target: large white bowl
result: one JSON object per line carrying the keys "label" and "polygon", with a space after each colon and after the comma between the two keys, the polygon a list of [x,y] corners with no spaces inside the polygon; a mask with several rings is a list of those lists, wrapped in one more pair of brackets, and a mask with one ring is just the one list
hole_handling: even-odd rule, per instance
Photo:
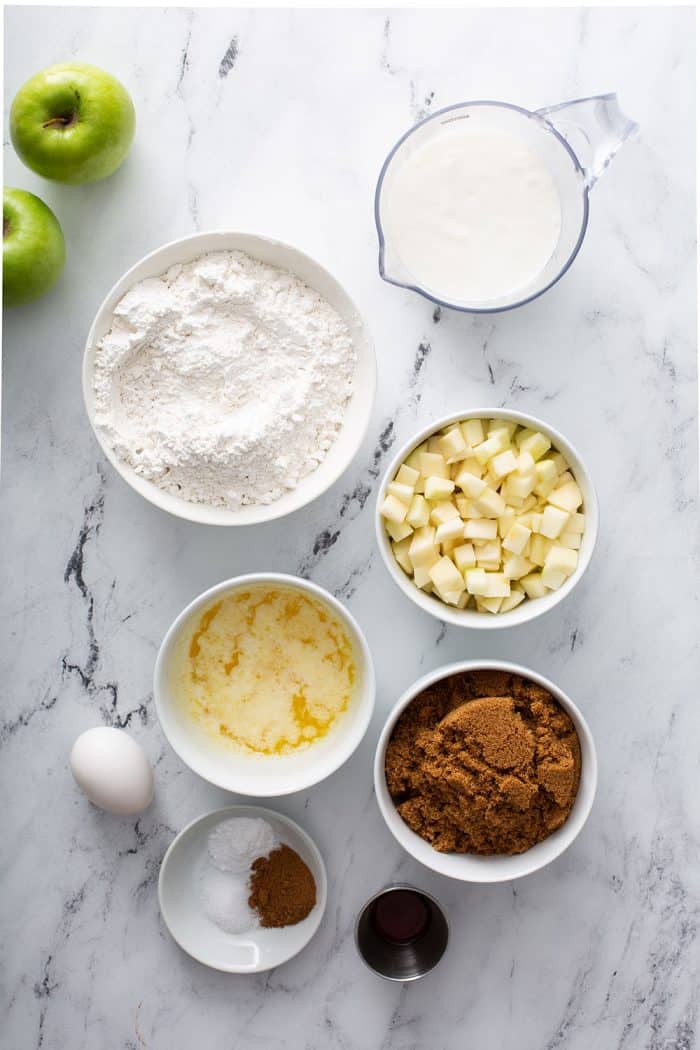
{"label": "large white bowl", "polygon": [[[195,819],[178,834],[167,851],[161,865],[158,886],[159,906],[166,926],[181,948],[204,965],[229,973],[257,973],[282,964],[300,952],[313,937],[323,917],[327,898],[327,880],[325,866],[319,850],[306,832],[288,817],[265,808],[239,805],[224,808]],[[205,915],[199,902],[199,880],[206,861],[209,833],[222,821],[238,817],[263,818],[270,824],[280,840],[298,853],[310,869],[316,884],[317,898],[315,906],[306,918],[297,924],[280,928],[258,928],[242,934],[230,934],[223,931]]]}
{"label": "large white bowl", "polygon": [[[591,477],[579,454],[567,439],[552,427],[536,417],[520,412],[496,407],[461,410],[432,422],[404,444],[394,456],[385,473],[379,488],[375,511],[376,536],[382,558],[393,580],[410,599],[422,609],[444,622],[462,627],[482,629],[494,629],[510,627],[527,622],[550,610],[571,592],[583,575],[590,562],[597,538],[599,518],[597,498]],[[552,439],[553,446],[564,455],[583,495],[583,511],[587,517],[576,570],[559,589],[537,599],[528,599],[512,610],[494,615],[471,609],[460,610],[445,603],[417,587],[397,563],[379,509],[385,497],[388,484],[392,481],[398,469],[414,448],[446,426],[458,421],[472,418],[501,419],[539,430]]]}
{"label": "large white bowl", "polygon": [[[163,731],[171,746],[185,764],[207,781],[231,792],[254,797],[280,796],[306,789],[324,779],[340,767],[353,753],[364,736],[373,712],[376,687],[371,653],[360,627],[343,605],[324,589],[302,578],[278,573],[255,573],[241,576],[222,582],[203,593],[188,605],[169,628],[162,643],[156,660],[154,676],[154,694],[156,709]],[[215,599],[253,585],[264,583],[288,586],[309,594],[328,606],[342,621],[353,644],[358,673],[355,695],[351,703],[325,737],[304,750],[292,754],[267,756],[243,754],[213,739],[195,725],[178,703],[169,680],[175,648],[184,631],[188,630],[203,608]]]}
{"label": "large white bowl", "polygon": [[[106,457],[124,480],[142,496],[160,508],[186,520],[213,525],[248,525],[276,519],[299,509],[326,491],[351,463],[366,434],[373,406],[376,384],[376,362],[371,336],[356,306],[337,280],[316,261],[294,247],[263,236],[231,231],[212,231],[193,235],[168,243],[147,255],[128,270],[113,287],[98,310],[89,332],[84,353],[82,373],[83,394],[88,417],[96,437]],[[146,278],[160,275],[174,264],[188,262],[206,253],[238,249],[266,263],[292,272],[323,296],[345,321],[352,336],[357,356],[354,390],[346,411],[341,431],[318,468],[301,480],[298,487],[270,505],[254,505],[235,510],[189,502],[160,488],[142,477],[113,453],[94,421],[93,371],[96,346],[109,330],[115,305],[134,284]]]}
{"label": "large white bowl", "polygon": [[[472,660],[458,662],[438,668],[422,677],[405,692],[392,709],[380,736],[375,754],[374,773],[375,793],[381,813],[389,829],[402,847],[417,860],[432,870],[458,880],[475,883],[496,883],[520,878],[543,868],[568,848],[583,828],[592,807],[597,784],[597,761],[594,741],[588,726],[579,709],[559,687],[541,675],[523,666],[497,660]],[[581,750],[581,773],[579,789],[572,809],[565,823],[547,838],[523,853],[511,856],[496,855],[488,856],[440,852],[408,827],[398,813],[387,787],[385,773],[385,758],[387,746],[395,725],[403,711],[414,698],[434,683],[457,673],[484,669],[498,670],[520,675],[531,680],[549,691],[570,716],[578,733]]]}

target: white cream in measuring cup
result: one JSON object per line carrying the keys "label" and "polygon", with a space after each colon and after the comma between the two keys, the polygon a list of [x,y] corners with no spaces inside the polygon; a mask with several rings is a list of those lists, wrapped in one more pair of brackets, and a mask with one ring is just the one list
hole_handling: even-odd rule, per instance
{"label": "white cream in measuring cup", "polygon": [[613,93],[564,103],[533,111],[504,102],[486,101],[463,102],[435,112],[409,130],[389,153],[380,173],[375,198],[375,217],[379,240],[379,271],[385,281],[414,291],[439,304],[470,312],[492,312],[528,303],[552,286],[568,269],[580,249],[588,223],[590,190],[620,147],[638,128],[622,114]]}
{"label": "white cream in measuring cup", "polygon": [[461,125],[418,146],[397,173],[387,198],[386,222],[393,249],[410,275],[421,285],[445,300],[489,301],[518,291],[544,270],[557,245],[561,227],[561,203],[554,180],[535,152],[507,133]]}

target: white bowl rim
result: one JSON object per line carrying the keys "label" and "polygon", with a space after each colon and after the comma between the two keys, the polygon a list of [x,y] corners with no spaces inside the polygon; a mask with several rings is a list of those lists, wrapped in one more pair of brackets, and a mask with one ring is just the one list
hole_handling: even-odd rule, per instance
{"label": "white bowl rim", "polygon": [[[304,950],[316,934],[324,916],[327,904],[327,869],[321,853],[311,836],[296,821],[284,814],[270,808],[247,804],[233,804],[201,814],[190,821],[177,833],[164,854],[159,870],[158,885],[158,902],[161,915],[170,935],[181,950],[201,964],[221,972],[247,974],[260,973],[284,964]],[[274,818],[293,830],[304,842],[315,861],[321,874],[321,887],[317,886],[317,901],[318,913],[305,942],[288,956],[270,966],[258,966],[251,968],[245,968],[216,966],[184,946],[174,932],[166,914],[167,910],[163,903],[163,887],[165,880],[165,872],[171,856],[179,841],[195,826],[212,817],[223,817],[223,814],[248,816],[251,811],[263,819]]]}
{"label": "white bowl rim", "polygon": [[[190,601],[170,625],[163,638],[155,661],[153,687],[155,706],[161,729],[170,747],[185,765],[204,780],[224,790],[250,798],[268,798],[281,797],[309,789],[337,771],[353,754],[364,738],[373,715],[376,697],[376,678],[371,652],[363,631],[353,616],[335,596],[317,584],[304,578],[289,574],[272,572],[258,572],[232,577],[209,588]],[[362,656],[364,684],[362,690],[362,700],[355,720],[337,749],[338,754],[321,776],[315,775],[313,760],[309,761],[307,774],[292,785],[281,790],[277,784],[273,790],[263,790],[264,784],[258,784],[254,793],[234,783],[235,773],[229,781],[210,775],[198,760],[190,761],[172,741],[167,729],[168,716],[163,698],[166,653],[181,626],[196,609],[206,604],[217,595],[261,583],[275,583],[307,591],[329,605],[352,630],[357,639]]]}
{"label": "white bowl rim", "polygon": [[[587,722],[579,708],[562,689],[549,679],[524,665],[498,659],[478,658],[443,665],[427,673],[407,688],[391,709],[378,738],[374,762],[374,784],[377,803],[387,827],[401,847],[421,864],[438,873],[456,880],[471,883],[493,883],[510,882],[541,870],[562,854],[579,835],[589,817],[596,793],[598,774],[597,755],[593,736]],[[550,692],[571,717],[581,741],[582,763],[579,793],[582,789],[584,764],[588,783],[587,796],[574,820],[570,814],[560,830],[568,829],[568,834],[562,834],[556,849],[544,860],[527,862],[529,850],[516,856],[524,858],[521,870],[517,873],[500,874],[494,865],[491,876],[486,874],[489,864],[490,856],[478,856],[484,873],[479,877],[453,874],[430,864],[410,848],[413,840],[426,844],[400,817],[389,794],[384,771],[386,747],[392,732],[400,716],[411,701],[432,684],[458,673],[476,670],[496,670],[518,675],[531,680]],[[434,849],[435,857],[464,857],[471,860],[472,854],[444,854]],[[501,857],[494,854],[493,859],[497,862]]]}
{"label": "white bowl rim", "polygon": [[[93,318],[85,343],[81,368],[81,379],[84,407],[93,433],[104,455],[121,478],[135,491],[153,505],[181,519],[201,524],[233,527],[258,524],[279,519],[297,511],[319,497],[339,479],[353,461],[367,433],[375,401],[377,380],[377,366],[373,340],[368,326],[356,303],[336,277],[317,260],[292,244],[255,232],[222,228],[212,228],[177,238],[160,245],[137,260],[112,286],[100,304]],[[193,245],[192,261],[202,254],[218,251],[241,250],[255,255],[255,246],[241,247],[226,243],[233,240],[253,242],[291,253],[329,282],[354,318],[368,354],[370,366],[363,375],[361,404],[364,408],[351,447],[320,488],[314,487],[312,481],[318,475],[316,470],[301,480],[298,487],[289,494],[291,505],[279,510],[279,503],[286,501],[287,495],[268,505],[250,506],[237,510],[189,502],[142,478],[111,449],[94,422],[94,401],[91,381],[93,352],[97,339],[96,334],[106,316],[112,313],[118,301],[140,278],[136,272],[161,256],[184,245]],[[203,246],[212,239],[221,241],[220,245]],[[279,268],[295,271],[291,266],[278,263]],[[162,273],[176,262],[163,263]],[[194,247],[202,241],[201,250]]]}
{"label": "white bowl rim", "polygon": [[[458,627],[491,630],[516,626],[530,621],[551,610],[570,593],[582,577],[591,561],[596,544],[599,526],[599,507],[594,484],[585,463],[574,445],[562,434],[546,422],[531,414],[501,407],[478,407],[450,413],[428,424],[401,446],[387,467],[378,488],[375,506],[375,532],[381,557],[392,579],[415,604],[441,621]],[[580,556],[576,570],[560,588],[539,599],[529,599],[510,611],[493,615],[478,612],[472,609],[458,610],[420,590],[406,575],[395,560],[379,509],[387,487],[399,467],[414,448],[444,427],[454,422],[472,418],[499,418],[539,429],[552,439],[553,444],[565,457],[572,472],[585,491],[584,496],[586,550]]]}

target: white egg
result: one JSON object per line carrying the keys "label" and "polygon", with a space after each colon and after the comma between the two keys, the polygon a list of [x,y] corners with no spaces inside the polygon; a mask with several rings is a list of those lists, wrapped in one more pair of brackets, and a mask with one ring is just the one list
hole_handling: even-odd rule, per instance
{"label": "white egg", "polygon": [[149,761],[140,745],[122,730],[109,727],[97,727],[88,730],[79,736],[72,749],[70,757],[71,770],[78,785],[93,804],[111,813],[129,815],[140,813],[150,805],[153,797],[153,774]]}

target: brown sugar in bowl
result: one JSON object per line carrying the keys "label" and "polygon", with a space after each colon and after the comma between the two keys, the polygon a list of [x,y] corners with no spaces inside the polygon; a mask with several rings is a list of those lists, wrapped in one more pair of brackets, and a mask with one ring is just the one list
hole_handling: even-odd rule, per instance
{"label": "brown sugar in bowl", "polygon": [[[432,870],[462,881],[480,883],[509,881],[539,870],[560,855],[576,838],[586,821],[593,803],[597,780],[597,761],[593,738],[582,714],[566,694],[551,681],[523,666],[495,660],[485,661],[474,660],[460,662],[441,667],[421,678],[406,691],[393,708],[380,735],[375,756],[374,776],[375,792],[380,810],[388,827],[401,846],[416,859]],[[452,842],[436,840],[437,848],[410,827],[400,815],[387,785],[386,766],[387,747],[401,716],[412,701],[431,686],[459,674],[479,671],[495,671],[518,676],[549,693],[569,717],[576,732],[580,753],[580,764],[575,772],[578,783],[569,785],[569,790],[575,791],[575,798],[565,817],[549,814],[552,830],[546,827],[546,836],[538,840],[537,828],[532,833],[536,842],[530,846],[527,836],[515,844],[519,852],[451,852]],[[562,802],[566,801],[565,789],[562,785]],[[494,848],[491,842],[485,849]],[[463,844],[456,844],[456,848],[463,848]]]}

